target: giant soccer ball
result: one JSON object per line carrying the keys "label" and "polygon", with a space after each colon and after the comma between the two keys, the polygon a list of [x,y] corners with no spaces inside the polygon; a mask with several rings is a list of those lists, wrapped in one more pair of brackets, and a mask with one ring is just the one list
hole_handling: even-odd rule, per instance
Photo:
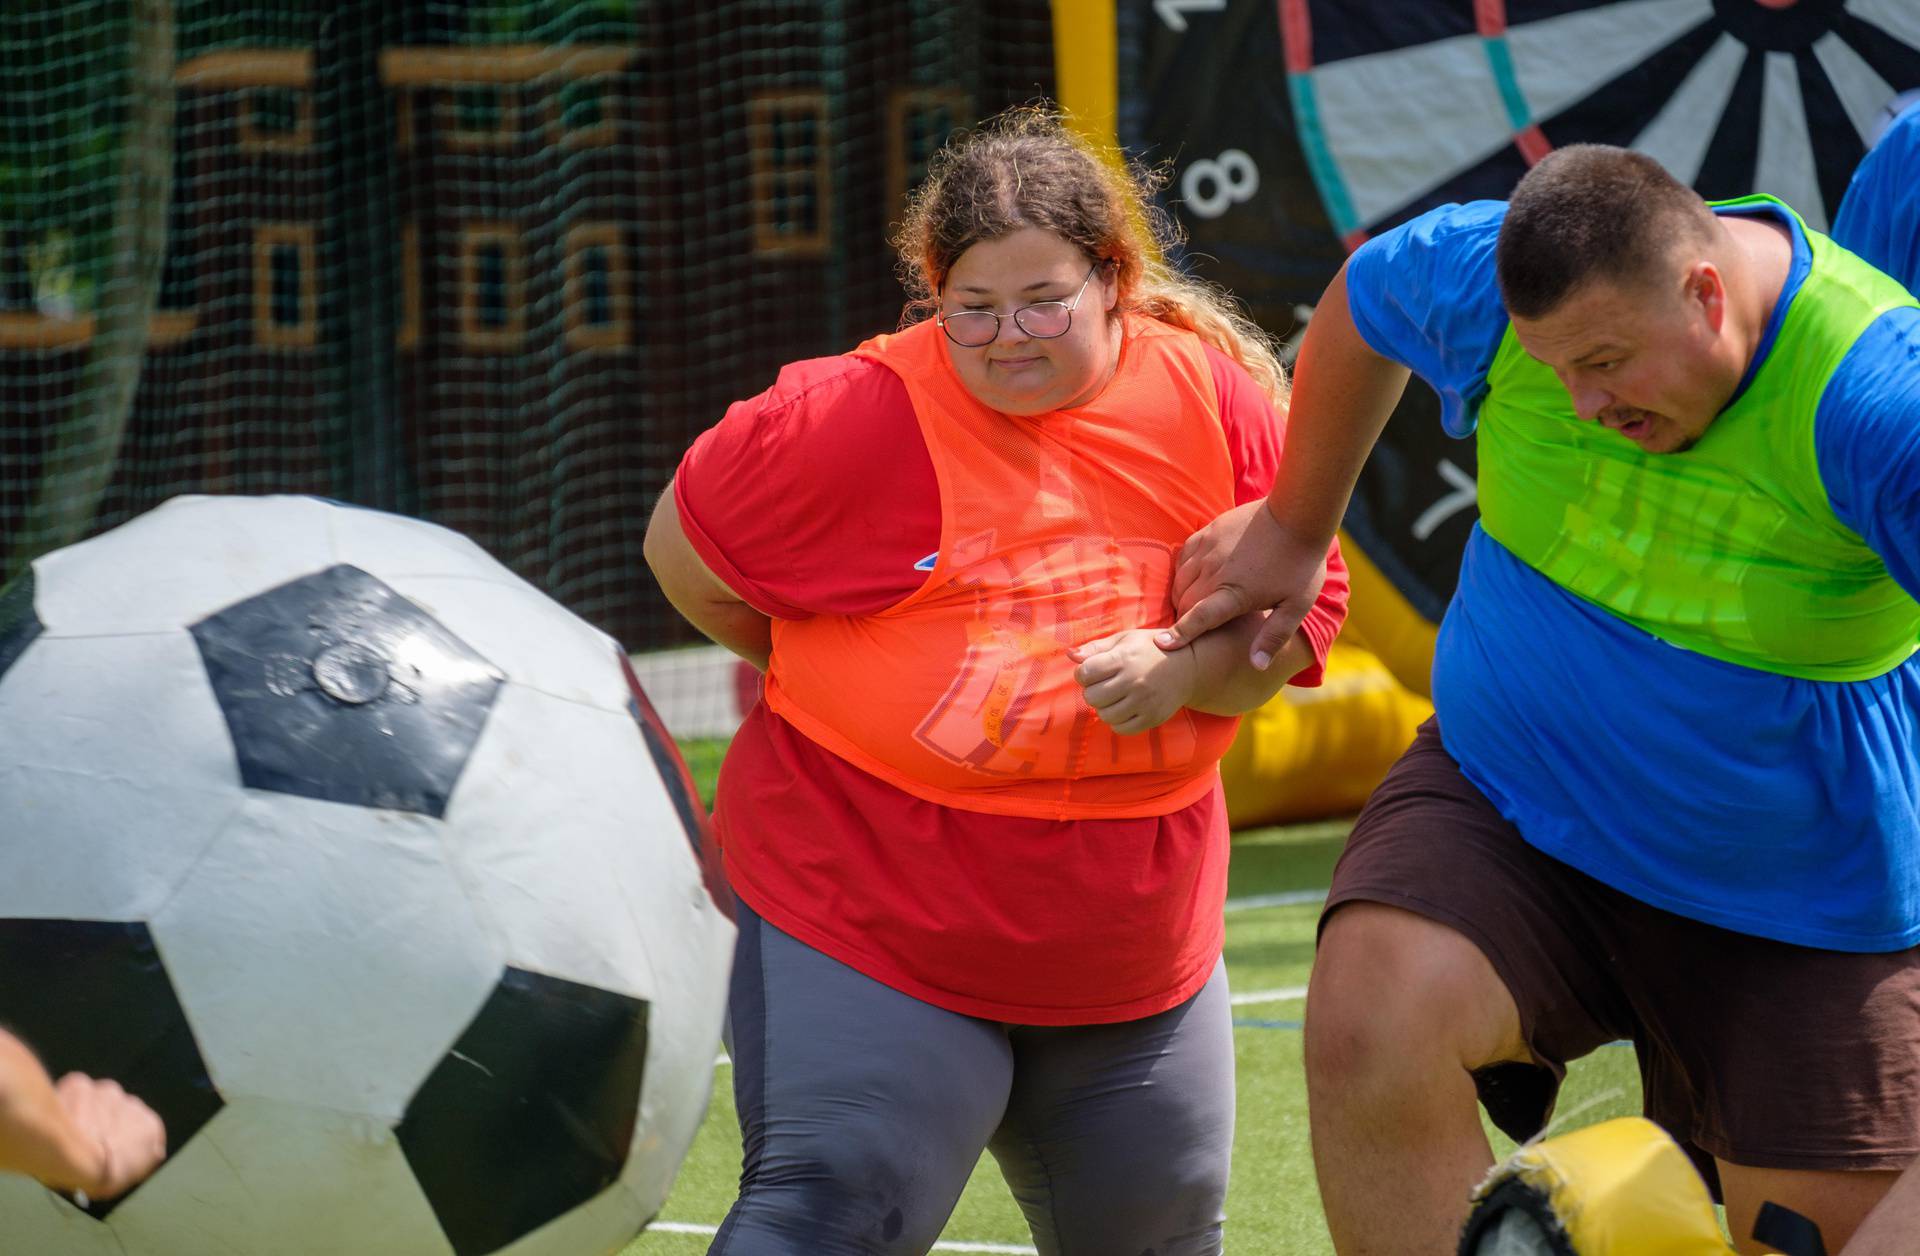
{"label": "giant soccer ball", "polygon": [[44,558],[0,595],[0,1020],[29,1041],[53,1069],[118,1078],[165,1118],[173,1154],[154,1176],[113,1205],[84,1208],[23,1178],[0,1175],[0,1250],[34,1256],[350,1256],[581,1256],[618,1250],[656,1213],[707,1106],[734,936],[705,852],[705,820],[677,754],[610,638],[576,619],[455,532],[309,498],[179,498],[113,532]]}

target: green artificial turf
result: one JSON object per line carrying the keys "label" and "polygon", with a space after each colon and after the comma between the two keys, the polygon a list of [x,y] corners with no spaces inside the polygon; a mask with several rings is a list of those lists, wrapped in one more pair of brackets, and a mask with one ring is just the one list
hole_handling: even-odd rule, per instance
{"label": "green artificial turf", "polygon": [[714,791],[720,766],[730,740],[722,738],[682,738],[677,742],[704,804],[711,808],[715,796]]}

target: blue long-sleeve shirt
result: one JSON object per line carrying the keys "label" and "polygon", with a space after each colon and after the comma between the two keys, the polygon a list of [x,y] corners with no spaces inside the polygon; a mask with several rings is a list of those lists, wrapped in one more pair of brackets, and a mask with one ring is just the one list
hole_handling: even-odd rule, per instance
{"label": "blue long-sleeve shirt", "polygon": [[1920,102],[1903,111],[1855,171],[1834,222],[1832,238],[1874,266],[1902,282],[1911,291],[1920,291]]}

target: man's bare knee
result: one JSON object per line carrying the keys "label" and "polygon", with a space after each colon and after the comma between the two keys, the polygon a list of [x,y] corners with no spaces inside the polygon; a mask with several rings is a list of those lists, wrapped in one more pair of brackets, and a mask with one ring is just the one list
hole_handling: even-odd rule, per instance
{"label": "man's bare knee", "polygon": [[1472,1070],[1502,1060],[1530,1060],[1512,995],[1477,945],[1453,929],[1397,907],[1360,901],[1339,907],[1325,924],[1310,981],[1306,1018],[1308,1069],[1354,1075],[1451,1065]]}

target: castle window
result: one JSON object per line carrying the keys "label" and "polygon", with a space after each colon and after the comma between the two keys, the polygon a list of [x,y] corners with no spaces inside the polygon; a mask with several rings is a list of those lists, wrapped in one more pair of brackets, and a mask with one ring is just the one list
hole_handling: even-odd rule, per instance
{"label": "castle window", "polygon": [[512,351],[518,349],[524,328],[523,272],[519,232],[512,226],[500,223],[473,223],[462,229],[460,240],[460,339],[466,348],[488,351]]}
{"label": "castle window", "polygon": [[562,86],[555,95],[560,141],[564,146],[572,148],[612,144],[617,137],[615,101],[611,91],[612,79],[602,76],[592,79],[572,81]]}
{"label": "castle window", "polygon": [[451,113],[451,124],[447,133],[448,142],[454,147],[474,149],[510,146],[517,140],[520,94],[517,88],[487,84],[459,84],[444,98]]}
{"label": "castle window", "polygon": [[817,256],[826,253],[830,242],[831,182],[828,98],[822,90],[757,94],[748,104],[748,129],[751,157],[751,191],[755,251],[763,256]]}
{"label": "castle window", "polygon": [[905,208],[906,198],[925,177],[928,161],[954,130],[971,119],[970,98],[961,90],[950,88],[908,88],[894,90],[889,99],[889,137],[887,169],[887,222],[896,221]]}
{"label": "castle window", "polygon": [[621,348],[631,342],[629,315],[629,274],[619,226],[610,222],[578,225],[566,234],[565,298],[566,342],[575,349]]}
{"label": "castle window", "polygon": [[264,87],[248,88],[241,93],[238,138],[242,151],[298,151],[310,147],[313,139],[312,93],[304,88]]}
{"label": "castle window", "polygon": [[311,224],[276,223],[259,225],[255,228],[253,253],[254,327],[256,344],[281,348],[310,348],[317,340],[317,294],[315,230]]}

